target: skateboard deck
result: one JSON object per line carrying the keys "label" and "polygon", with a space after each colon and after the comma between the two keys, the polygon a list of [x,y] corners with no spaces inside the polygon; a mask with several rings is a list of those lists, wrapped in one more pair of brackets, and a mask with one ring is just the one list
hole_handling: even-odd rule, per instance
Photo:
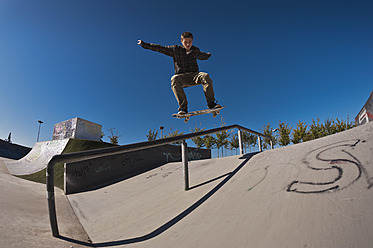
{"label": "skateboard deck", "polygon": [[202,110],[192,111],[186,114],[178,114],[176,113],[171,115],[174,117],[178,119],[184,119],[184,122],[187,123],[191,116],[194,116],[199,115],[212,113],[214,118],[219,114],[220,114],[220,110],[221,110],[226,107],[224,106],[222,106],[222,107],[214,109],[206,109]]}

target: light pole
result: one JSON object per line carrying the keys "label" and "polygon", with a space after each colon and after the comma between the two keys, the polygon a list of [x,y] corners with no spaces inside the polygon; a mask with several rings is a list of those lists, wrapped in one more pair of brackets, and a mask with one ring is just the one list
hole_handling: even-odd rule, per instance
{"label": "light pole", "polygon": [[[278,132],[278,129],[276,128],[271,131],[271,132],[273,134],[274,132]],[[276,139],[276,137],[274,137]],[[273,149],[273,147],[271,147]],[[278,133],[277,134],[278,135]],[[275,135],[276,135],[276,134]],[[272,143],[271,144],[272,144]],[[272,145],[273,146],[273,145]]]}
{"label": "light pole", "polygon": [[163,132],[164,126],[160,126],[161,133],[161,137],[163,140]]}
{"label": "light pole", "polygon": [[38,134],[37,138],[37,142],[39,142],[39,138],[41,125],[43,122],[44,121],[38,120],[39,126]]}

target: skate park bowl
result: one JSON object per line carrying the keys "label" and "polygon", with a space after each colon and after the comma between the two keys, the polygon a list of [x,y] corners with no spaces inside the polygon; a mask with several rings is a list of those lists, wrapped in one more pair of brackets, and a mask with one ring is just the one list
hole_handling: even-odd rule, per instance
{"label": "skate park bowl", "polygon": [[[74,247],[225,247],[254,247],[258,248],[279,247],[326,247],[331,248],[350,247],[369,248],[373,242],[373,212],[371,208],[373,204],[373,122],[365,124],[337,134],[294,145],[258,152],[228,157],[194,161],[172,162],[114,184],[95,190],[64,196],[69,202],[77,218],[91,241],[74,238],[62,229],[60,234],[56,223],[50,219],[52,234],[58,240],[68,241]],[[70,160],[80,157],[98,155],[90,152],[56,155],[53,164],[71,155]],[[49,199],[54,199],[53,184],[49,182],[53,177],[49,173],[48,196],[48,212],[56,207]],[[57,202],[56,220],[61,217],[59,222],[63,228],[63,207]],[[135,148],[139,144],[123,147],[129,150]],[[123,148],[115,148],[114,152],[118,152]],[[187,148],[186,140],[182,147]],[[183,136],[187,141],[190,136]],[[242,127],[234,125],[238,130]],[[57,229],[53,230],[55,224]]]}
{"label": "skate park bowl", "polygon": [[[373,202],[373,123],[368,123],[346,131],[311,141],[256,153],[206,160],[169,163],[126,180],[100,189],[66,196],[92,242],[84,245],[98,247],[277,247],[370,247],[373,242],[373,213],[371,209]],[[56,231],[53,236],[75,242]],[[48,190],[48,196],[53,197],[52,193]],[[186,175],[188,180],[188,187],[186,187]],[[51,219],[52,233],[54,224]],[[126,149],[134,148],[127,145]]]}

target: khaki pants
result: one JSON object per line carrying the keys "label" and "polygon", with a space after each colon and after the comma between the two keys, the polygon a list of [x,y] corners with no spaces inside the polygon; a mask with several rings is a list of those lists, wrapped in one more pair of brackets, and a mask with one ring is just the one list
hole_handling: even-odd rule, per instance
{"label": "khaki pants", "polygon": [[202,84],[204,92],[208,107],[209,107],[215,102],[213,86],[212,81],[207,73],[201,72],[191,72],[193,73],[175,74],[171,79],[171,87],[174,93],[175,97],[178,102],[179,106],[179,110],[187,110],[188,102],[183,88]]}

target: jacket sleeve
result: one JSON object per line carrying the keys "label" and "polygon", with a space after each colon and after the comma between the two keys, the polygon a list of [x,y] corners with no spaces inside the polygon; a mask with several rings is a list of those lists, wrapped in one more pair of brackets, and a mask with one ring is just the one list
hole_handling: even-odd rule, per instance
{"label": "jacket sleeve", "polygon": [[200,60],[206,60],[210,58],[211,56],[212,55],[204,52],[201,52],[198,47],[194,47],[194,50],[196,58]]}
{"label": "jacket sleeve", "polygon": [[143,42],[142,41],[141,46],[145,49],[147,49],[161,53],[172,57],[174,53],[174,46],[164,46],[156,44]]}

